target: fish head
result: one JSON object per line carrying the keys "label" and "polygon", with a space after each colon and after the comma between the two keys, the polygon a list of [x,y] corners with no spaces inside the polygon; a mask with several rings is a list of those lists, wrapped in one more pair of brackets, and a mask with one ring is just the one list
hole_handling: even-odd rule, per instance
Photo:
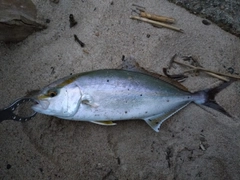
{"label": "fish head", "polygon": [[37,104],[33,106],[32,107],[33,110],[39,113],[49,115],[60,117],[69,117],[67,118],[74,116],[78,110],[80,104],[81,94],[79,87],[76,85],[71,83],[67,85],[61,86],[50,85],[41,90],[39,94],[36,95],[34,99],[36,100]]}

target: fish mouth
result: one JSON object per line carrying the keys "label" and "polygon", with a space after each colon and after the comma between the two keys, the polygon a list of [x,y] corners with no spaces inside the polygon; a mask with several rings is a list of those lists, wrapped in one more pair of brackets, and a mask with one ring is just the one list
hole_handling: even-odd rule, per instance
{"label": "fish mouth", "polygon": [[31,107],[34,111],[39,112],[43,112],[41,111],[47,110],[50,104],[51,103],[47,100],[35,100],[36,104]]}

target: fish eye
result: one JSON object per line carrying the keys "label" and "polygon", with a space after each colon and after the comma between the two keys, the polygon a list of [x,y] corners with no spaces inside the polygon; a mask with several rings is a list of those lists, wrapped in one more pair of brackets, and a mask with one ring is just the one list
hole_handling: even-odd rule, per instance
{"label": "fish eye", "polygon": [[57,95],[57,91],[51,90],[47,92],[47,96],[51,97],[55,97]]}

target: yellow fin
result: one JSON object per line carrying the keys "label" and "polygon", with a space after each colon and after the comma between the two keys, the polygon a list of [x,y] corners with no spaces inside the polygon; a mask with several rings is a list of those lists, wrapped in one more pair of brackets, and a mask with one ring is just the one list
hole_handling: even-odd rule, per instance
{"label": "yellow fin", "polygon": [[118,124],[111,122],[113,121],[90,121],[93,123],[100,125],[111,126],[116,125]]}

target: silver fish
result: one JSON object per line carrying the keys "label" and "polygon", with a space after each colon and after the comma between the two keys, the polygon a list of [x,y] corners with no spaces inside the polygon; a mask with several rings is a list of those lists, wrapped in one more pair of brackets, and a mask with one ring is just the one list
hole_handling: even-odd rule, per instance
{"label": "silver fish", "polygon": [[192,102],[210,107],[223,113],[228,116],[230,116],[224,109],[215,102],[214,97],[216,94],[226,87],[231,84],[231,81],[222,84],[215,88],[192,93],[180,87],[165,81],[164,79],[153,76],[143,73],[123,70],[109,69],[105,69],[77,74],[60,79],[47,86],[37,95],[36,100],[39,102],[31,108],[38,113],[55,116],[64,119],[80,121],[87,121],[102,125],[116,125],[111,121],[122,120],[130,120],[141,119],[151,126],[152,129],[158,132],[162,123],[167,119],[185,107]]}

